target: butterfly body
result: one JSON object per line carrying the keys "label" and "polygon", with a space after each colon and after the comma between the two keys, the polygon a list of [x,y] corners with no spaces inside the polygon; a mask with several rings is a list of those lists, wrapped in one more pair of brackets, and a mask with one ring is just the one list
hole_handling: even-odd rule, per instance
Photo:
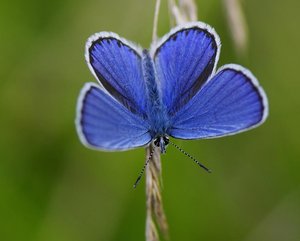
{"label": "butterfly body", "polygon": [[120,151],[148,145],[152,142],[164,152],[169,140],[169,136],[182,139],[200,139],[213,138],[231,135],[254,128],[264,122],[268,114],[268,103],[265,93],[252,73],[240,65],[230,64],[224,66],[215,71],[220,52],[220,39],[212,27],[200,22],[193,22],[174,28],[160,40],[152,44],[149,50],[144,50],[137,45],[126,40],[113,33],[107,32],[100,32],[90,37],[86,45],[86,58],[89,68],[99,82],[99,84],[87,83],[82,90],[78,100],[77,109],[76,125],[79,136],[83,144],[91,148],[108,151]]}
{"label": "butterfly body", "polygon": [[148,50],[143,50],[142,63],[144,80],[146,84],[147,104],[147,117],[145,121],[149,121],[149,132],[152,138],[153,139],[167,135],[168,128],[170,127],[169,118],[166,108],[162,102],[162,96],[159,90],[158,85],[159,81],[157,77],[153,61],[149,54]]}

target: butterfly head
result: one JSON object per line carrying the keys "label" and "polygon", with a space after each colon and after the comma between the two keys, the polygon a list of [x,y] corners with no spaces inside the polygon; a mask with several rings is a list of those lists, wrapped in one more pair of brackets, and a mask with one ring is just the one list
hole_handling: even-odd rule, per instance
{"label": "butterfly head", "polygon": [[167,136],[159,136],[155,138],[153,142],[156,147],[160,147],[161,153],[164,153],[162,154],[166,153],[166,147],[168,146],[169,142],[169,137]]}

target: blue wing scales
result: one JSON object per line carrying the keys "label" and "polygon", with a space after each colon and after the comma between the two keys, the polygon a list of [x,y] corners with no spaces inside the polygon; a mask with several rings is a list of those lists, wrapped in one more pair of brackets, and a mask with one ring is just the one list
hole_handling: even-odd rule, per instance
{"label": "blue wing scales", "polygon": [[146,93],[145,84],[143,79],[141,59],[141,49],[136,45],[121,38],[116,34],[107,32],[100,32],[90,37],[87,42],[86,47],[86,59],[90,69],[94,74],[101,84],[111,95],[132,112],[141,116],[146,116]]}
{"label": "blue wing scales", "polygon": [[94,149],[117,151],[118,150],[126,150],[145,145],[151,141],[151,137],[148,131],[149,129],[148,122],[144,120],[139,116],[134,114],[116,100],[102,88],[101,88],[94,84],[89,83],[82,89],[77,106],[77,116],[76,121],[77,131],[83,144]]}
{"label": "blue wing scales", "polygon": [[216,75],[211,78],[203,87],[171,120],[172,124],[168,134],[176,138],[187,139],[196,139],[220,137],[233,134],[253,128],[263,123],[267,116],[268,112],[268,106],[267,99],[264,92],[253,75],[246,69],[238,65],[229,64],[221,68]]}
{"label": "blue wing scales", "polygon": [[152,54],[155,64],[162,94],[162,102],[166,107],[168,112],[171,116],[186,104],[197,92],[214,71],[218,60],[220,49],[220,41],[218,36],[211,27],[201,22],[187,24],[174,28],[171,32],[164,37],[162,39],[159,43],[152,46],[151,49]]}

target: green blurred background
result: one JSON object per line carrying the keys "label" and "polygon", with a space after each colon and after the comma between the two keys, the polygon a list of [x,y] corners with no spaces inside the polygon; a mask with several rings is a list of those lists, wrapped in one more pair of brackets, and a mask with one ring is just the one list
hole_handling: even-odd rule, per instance
{"label": "green blurred background", "polygon": [[[150,45],[151,40],[154,0],[112,0],[108,1],[94,0],[81,1],[61,0],[44,1],[32,0],[2,1],[0,7],[0,111],[0,241],[98,241],[144,240],[145,206],[144,179],[137,189],[133,191],[132,186],[143,164],[145,154],[143,149],[119,153],[106,153],[89,150],[82,146],[77,137],[74,126],[75,108],[77,97],[84,82],[95,81],[85,63],[83,52],[86,38],[97,31],[113,31],[146,47]],[[164,204],[169,223],[171,240],[242,241],[300,241],[300,144],[299,135],[300,113],[299,44],[300,2],[296,0],[277,1],[271,0],[244,0],[243,5],[250,33],[248,56],[241,58],[236,55],[222,5],[220,0],[198,0],[199,19],[213,25],[223,41],[219,66],[226,63],[237,62],[251,69],[258,78],[266,91],[270,102],[270,116],[265,124],[259,128],[239,135],[219,139],[199,141],[175,141],[213,170],[213,174],[207,175],[189,159],[170,147],[167,155],[163,156]],[[163,0],[159,23],[159,35],[168,32],[169,22],[166,2]]]}

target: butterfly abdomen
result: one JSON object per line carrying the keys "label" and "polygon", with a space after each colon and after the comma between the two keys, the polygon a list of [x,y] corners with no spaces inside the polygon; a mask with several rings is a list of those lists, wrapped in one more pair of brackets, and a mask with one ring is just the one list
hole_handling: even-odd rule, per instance
{"label": "butterfly abdomen", "polygon": [[148,117],[150,124],[151,128],[150,132],[152,137],[154,138],[160,135],[166,134],[168,127],[169,118],[165,107],[162,103],[161,93],[158,88],[157,81],[157,76],[153,62],[153,61],[149,54],[148,50],[143,50],[142,63],[143,75],[146,85],[147,101],[147,105]]}

